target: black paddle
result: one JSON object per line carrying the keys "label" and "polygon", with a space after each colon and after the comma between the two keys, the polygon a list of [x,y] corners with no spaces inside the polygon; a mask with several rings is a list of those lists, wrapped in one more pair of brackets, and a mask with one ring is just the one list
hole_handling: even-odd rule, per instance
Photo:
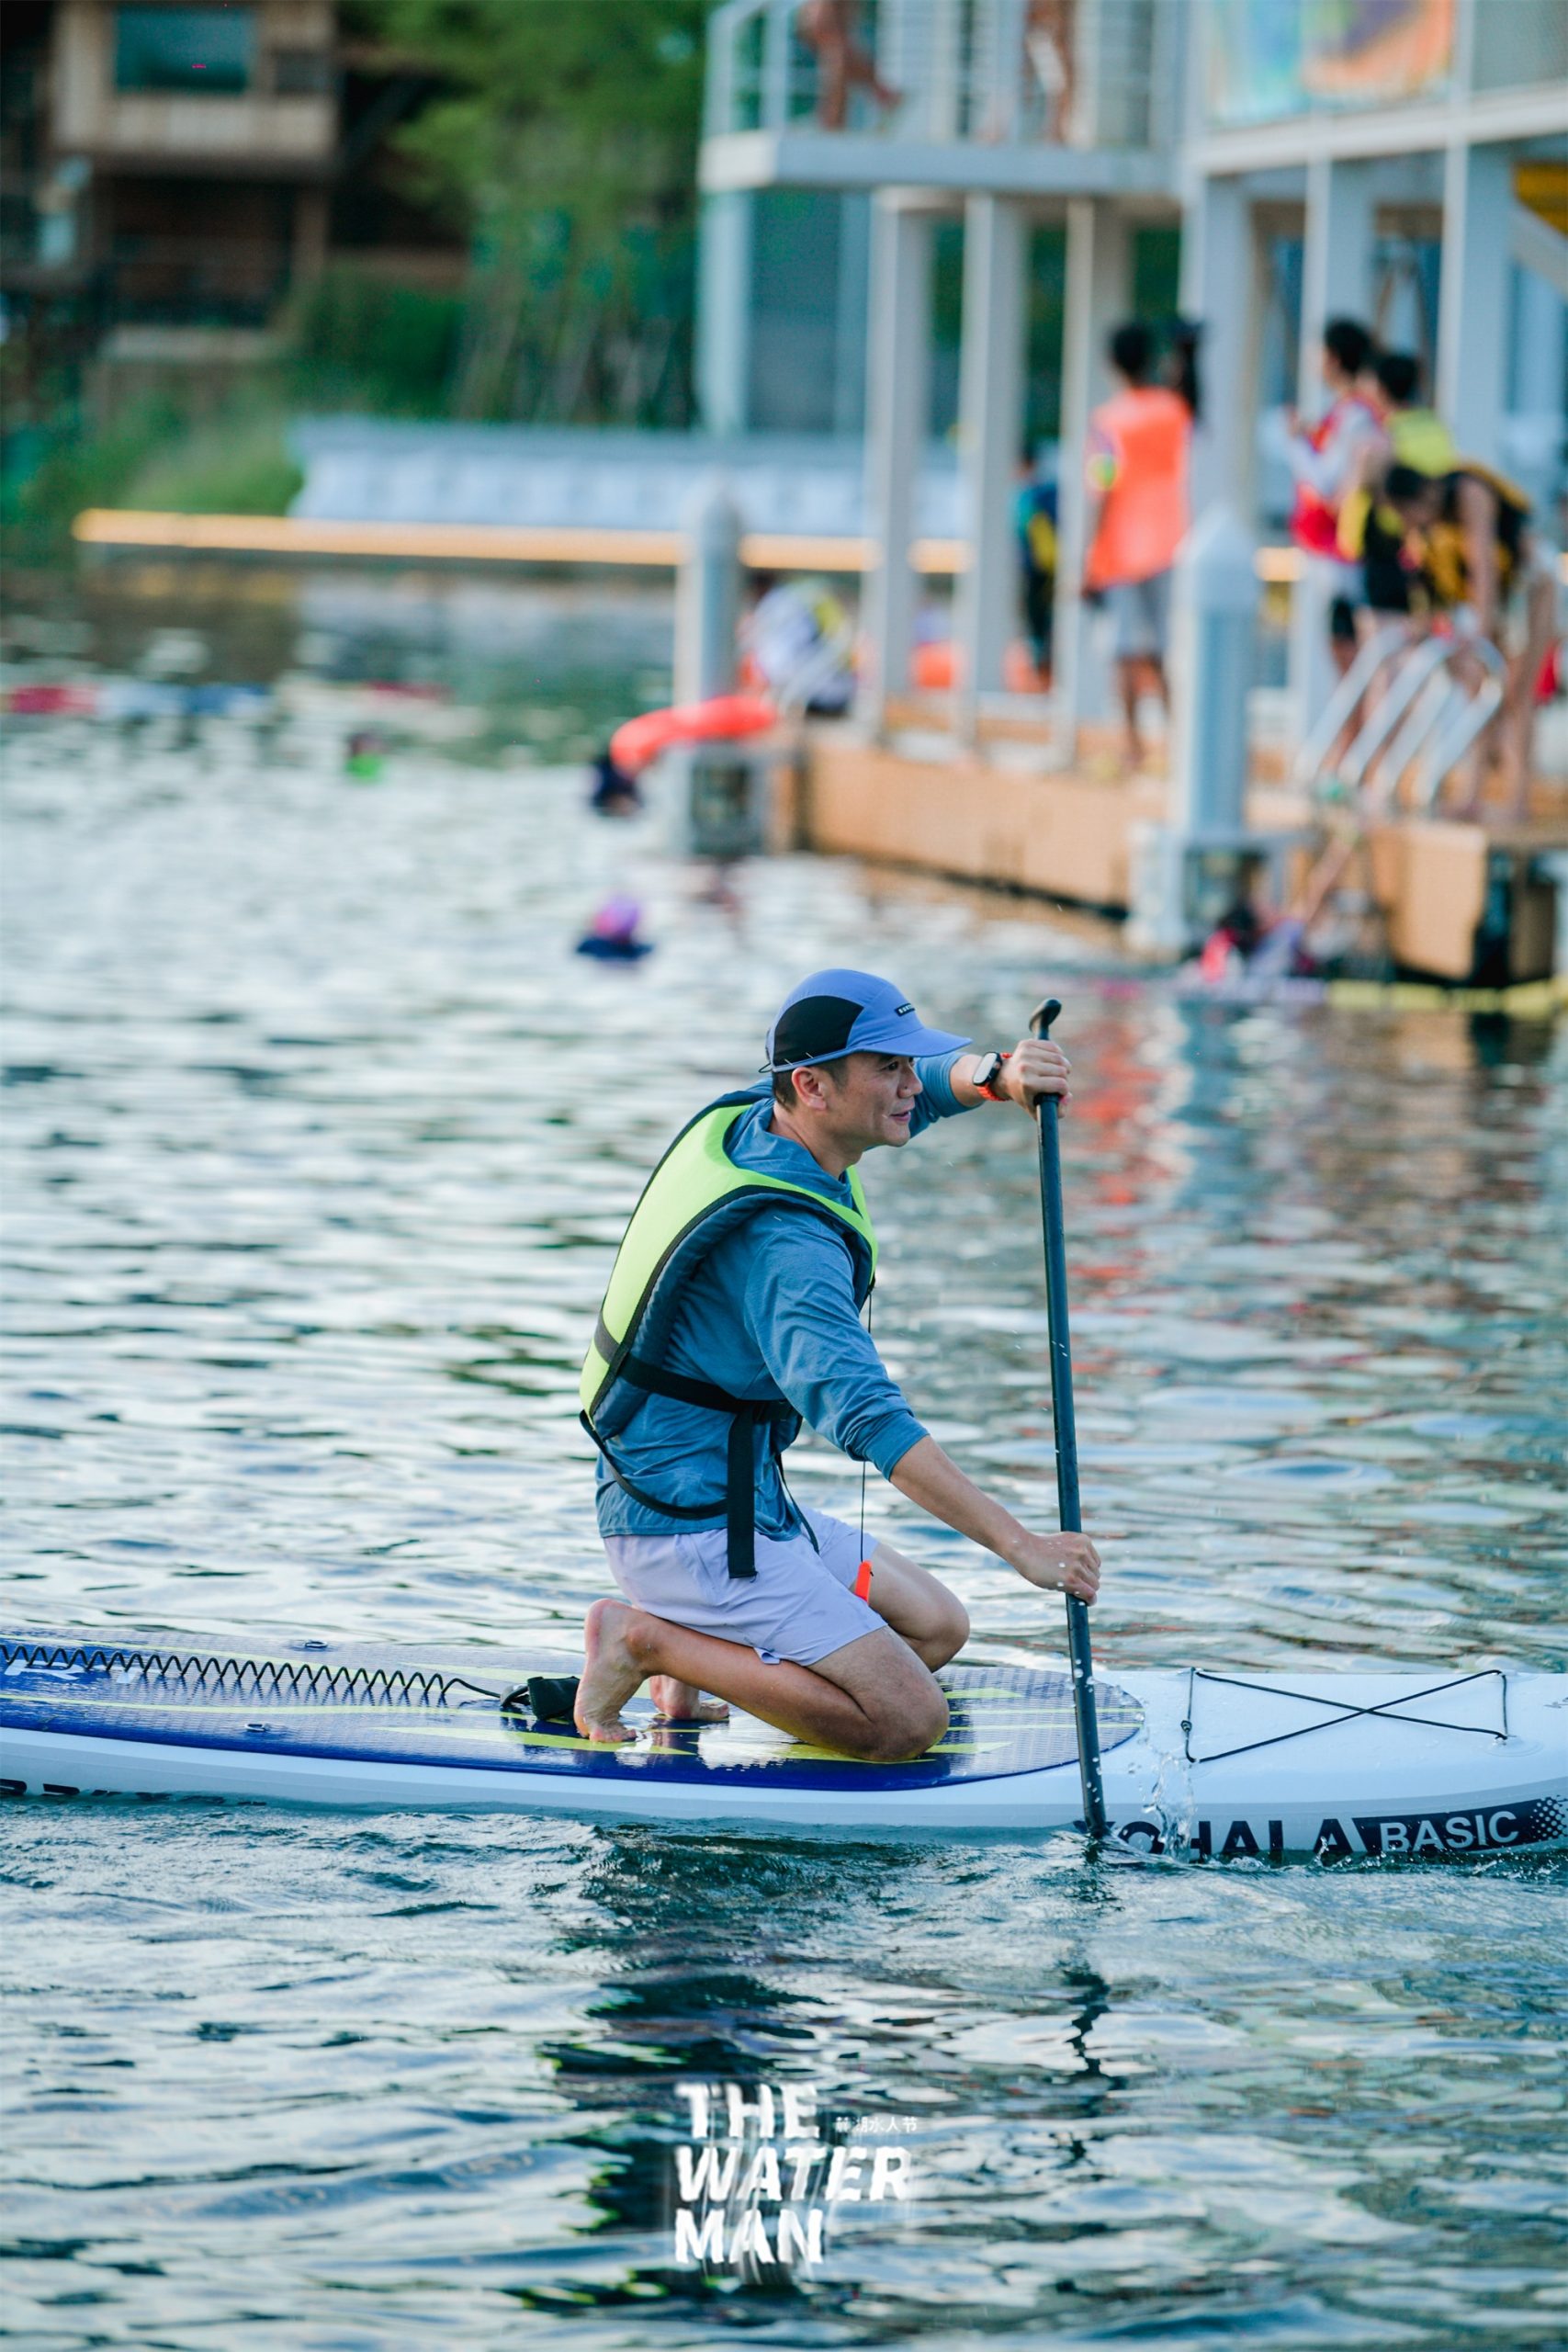
{"label": "black paddle", "polygon": [[[1057,1098],[1048,1094],[1037,1098],[1039,1158],[1060,1528],[1065,1532],[1082,1532],[1068,1315]],[[1067,1595],[1066,1614],[1073,1690],[1086,1825],[1091,1837],[1101,1838],[1107,1832],[1088,1607],[1080,1599]],[[1032,1034],[1044,1040],[1062,1009],[1060,1001],[1050,998],[1035,1009],[1030,1023]]]}

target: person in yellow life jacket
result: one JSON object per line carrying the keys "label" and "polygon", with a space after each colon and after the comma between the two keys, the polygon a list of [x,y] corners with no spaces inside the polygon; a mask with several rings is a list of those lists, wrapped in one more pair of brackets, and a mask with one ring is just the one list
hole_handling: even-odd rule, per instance
{"label": "person in yellow life jacket", "polygon": [[1359,385],[1378,422],[1379,431],[1361,450],[1339,505],[1336,537],[1339,556],[1362,566],[1362,594],[1370,615],[1382,618],[1408,614],[1411,608],[1411,566],[1404,560],[1404,532],[1398,516],[1379,492],[1389,468],[1397,463],[1431,477],[1447,473],[1456,462],[1452,437],[1438,414],[1418,403],[1422,370],[1417,357],[1406,352],[1385,352],[1374,354]]}
{"label": "person in yellow life jacket", "polygon": [[1091,414],[1086,470],[1087,487],[1085,594],[1110,605],[1114,620],[1113,652],[1124,717],[1126,758],[1135,767],[1145,755],[1136,718],[1140,695],[1150,690],[1170,707],[1165,660],[1168,634],[1172,569],[1189,522],[1189,462],[1193,411],[1177,390],[1150,381],[1155,356],[1154,334],[1140,322],[1120,326],[1109,338],[1109,358],[1122,389]]}
{"label": "person in yellow life jacket", "polygon": [[[1556,634],[1557,589],[1550,562],[1541,560],[1529,528],[1531,510],[1525,493],[1505,477],[1476,461],[1465,460],[1438,478],[1400,464],[1389,469],[1382,496],[1397,516],[1426,608],[1436,615],[1453,615],[1493,643],[1507,662],[1504,699],[1495,726],[1496,744],[1512,815],[1521,820],[1528,812],[1537,682]],[[1516,598],[1523,609],[1522,644],[1511,659],[1506,642],[1508,605]],[[1480,758],[1476,759],[1463,813],[1475,814],[1483,779]]]}
{"label": "person in yellow life jacket", "polygon": [[1026,1038],[1009,1053],[973,1053],[965,1038],[928,1029],[892,982],[859,970],[814,973],[789,994],[769,1035],[762,1081],[719,1098],[683,1127],[651,1176],[619,1248],[581,1377],[582,1420],[601,1455],[596,1501],[600,1530],[622,1599],[595,1601],[585,1623],[586,1662],[572,1708],[580,1735],[595,1743],[630,1740],[619,1711],[646,1679],[666,1719],[712,1721],[730,1701],[784,1732],[854,1757],[889,1761],[921,1754],[944,1730],[947,1706],[935,1675],[967,1638],[968,1621],[957,1596],[892,1546],[789,1496],[781,1458],[804,1424],[884,1475],[915,1505],[1009,1563],[1027,1582],[1094,1599],[1100,1556],[1086,1536],[1033,1532],[965,1476],[916,1419],[860,1320],[874,1274],[877,1246],[857,1164],[871,1148],[901,1146],[942,1119],[993,1103],[1032,1110],[1040,1094],[1067,1095],[1068,1063],[1055,1044]]}

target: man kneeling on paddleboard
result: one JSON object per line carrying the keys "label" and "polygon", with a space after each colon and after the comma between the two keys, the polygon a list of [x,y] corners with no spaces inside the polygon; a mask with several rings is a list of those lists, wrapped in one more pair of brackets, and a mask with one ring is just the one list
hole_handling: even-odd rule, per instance
{"label": "man kneeling on paddleboard", "polygon": [[1067,1099],[1069,1065],[1056,1044],[1029,1037],[1007,1053],[968,1053],[968,1040],[925,1027],[895,985],[863,972],[834,968],[810,976],[789,995],[769,1035],[763,1080],[711,1105],[680,1133],[649,1182],[619,1250],[582,1377],[583,1419],[600,1450],[598,1520],[623,1601],[601,1600],[591,1608],[574,1720],[584,1737],[615,1744],[634,1737],[618,1711],[646,1680],[665,1720],[716,1721],[728,1711],[701,1699],[710,1691],[795,1736],[856,1758],[891,1761],[919,1756],[944,1735],[948,1709],[934,1673],[958,1652],[970,1630],[963,1604],[931,1575],[883,1543],[866,1557],[852,1526],[795,1503],[783,1483],[780,1456],[806,1423],[884,1475],[915,1504],[1008,1562],[1030,1583],[1094,1600],[1100,1556],[1085,1535],[1032,1532],[958,1469],[914,1416],[859,1319],[874,1275],[876,1245],[856,1167],[870,1148],[904,1145],[936,1121],[988,1102],[1029,1108],[1043,1093]]}

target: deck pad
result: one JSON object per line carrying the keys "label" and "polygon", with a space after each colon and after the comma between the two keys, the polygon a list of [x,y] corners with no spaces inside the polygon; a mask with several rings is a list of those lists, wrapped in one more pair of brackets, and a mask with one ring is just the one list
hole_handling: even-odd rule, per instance
{"label": "deck pad", "polygon": [[[501,1712],[500,1699],[533,1674],[575,1670],[578,1661],[499,1649],[426,1649],[296,1641],[254,1647],[215,1636],[154,1643],[31,1633],[0,1634],[0,1721],[16,1729],[334,1759],[489,1770],[544,1776],[649,1774],[677,1783],[873,1790],[1000,1779],[1074,1760],[1077,1748],[1069,1676],[1013,1665],[960,1661],[939,1675],[952,1709],[948,1734],[927,1756],[902,1765],[863,1763],[803,1745],[742,1713],[715,1727],[658,1724],[645,1696],[624,1710],[639,1736],[629,1747],[595,1747],[567,1727]],[[1097,1685],[1101,1748],[1109,1750],[1134,1737],[1144,1721],[1139,1703],[1114,1685]]]}

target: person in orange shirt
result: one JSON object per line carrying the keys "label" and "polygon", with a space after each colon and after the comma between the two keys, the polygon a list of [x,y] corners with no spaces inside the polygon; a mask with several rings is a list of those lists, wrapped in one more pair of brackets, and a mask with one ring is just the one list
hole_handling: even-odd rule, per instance
{"label": "person in orange shirt", "polygon": [[1156,344],[1148,326],[1134,321],[1118,328],[1110,338],[1108,357],[1122,388],[1091,415],[1088,447],[1085,593],[1089,601],[1108,604],[1114,619],[1113,649],[1126,730],[1126,757],[1134,767],[1145,756],[1137,723],[1138,696],[1145,690],[1156,693],[1168,712],[1169,695],[1165,662],[1168,628],[1172,566],[1189,523],[1188,474],[1192,408],[1179,391],[1150,381]]}

